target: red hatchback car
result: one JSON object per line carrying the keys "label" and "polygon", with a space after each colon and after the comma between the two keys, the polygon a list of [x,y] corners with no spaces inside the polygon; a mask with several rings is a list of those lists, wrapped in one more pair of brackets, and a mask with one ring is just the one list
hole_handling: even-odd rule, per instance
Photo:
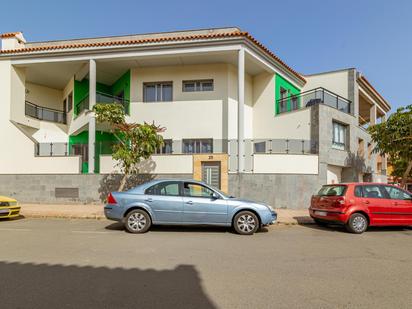
{"label": "red hatchback car", "polygon": [[365,232],[369,226],[407,226],[412,225],[412,194],[395,186],[391,185],[376,183],[348,183],[344,184],[324,185],[317,194],[312,196],[311,201],[311,205],[309,209],[310,215],[319,225],[324,225],[328,223],[335,223],[344,224],[347,230],[350,232],[359,234]]}

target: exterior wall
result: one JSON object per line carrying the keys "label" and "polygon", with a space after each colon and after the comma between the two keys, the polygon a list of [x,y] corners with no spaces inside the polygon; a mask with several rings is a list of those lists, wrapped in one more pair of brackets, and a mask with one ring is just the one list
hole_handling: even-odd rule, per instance
{"label": "exterior wall", "polygon": [[229,174],[229,194],[235,196],[264,202],[276,208],[291,208],[300,209],[309,207],[311,195],[317,192],[326,179],[317,175],[295,175],[273,174]]}
{"label": "exterior wall", "polygon": [[330,165],[328,165],[327,168],[327,184],[336,184],[341,183],[342,175],[342,167]]}
{"label": "exterior wall", "polygon": [[[143,162],[139,165],[139,169],[141,173],[170,174],[193,174],[193,155],[158,155],[160,156],[153,155],[151,158]],[[101,155],[100,158],[100,173],[103,174],[115,173],[119,173],[119,169],[117,166],[117,162],[113,160],[110,155]]]}
{"label": "exterior wall", "polygon": [[[228,65],[201,65],[168,67],[136,68],[131,70],[131,108],[129,121],[138,122],[154,122],[167,129],[163,135],[166,138],[180,139],[185,138],[210,138],[219,139],[226,138],[228,117],[227,105],[228,97],[227,95]],[[143,102],[143,82],[173,81],[173,102]],[[182,92],[182,81],[187,80],[196,80],[199,79],[214,79],[214,90],[205,92]]]}
{"label": "exterior wall", "polygon": [[25,83],[26,93],[26,100],[32,103],[40,106],[58,110],[63,112],[63,91],[44,86],[35,84],[33,83],[27,82]]}
{"label": "exterior wall", "polygon": [[1,143],[4,147],[4,151],[0,151],[0,174],[45,173],[79,173],[80,169],[79,157],[59,157],[45,158],[35,157],[35,151],[33,134],[35,134],[35,130],[30,126],[22,126],[10,121],[11,110],[18,111],[24,115],[24,81],[17,75],[19,75],[7,60],[0,61],[0,70],[2,78],[0,85],[0,129]]}
{"label": "exterior wall", "polygon": [[318,156],[314,155],[310,155],[272,154],[254,154],[253,159],[253,172],[260,174],[306,174],[317,175],[319,171],[318,170]]}
{"label": "exterior wall", "polygon": [[304,76],[307,82],[301,91],[307,91],[315,88],[322,87],[339,95],[345,98],[349,99],[349,85],[348,87],[349,70],[340,70],[342,71],[329,72],[312,75]]}

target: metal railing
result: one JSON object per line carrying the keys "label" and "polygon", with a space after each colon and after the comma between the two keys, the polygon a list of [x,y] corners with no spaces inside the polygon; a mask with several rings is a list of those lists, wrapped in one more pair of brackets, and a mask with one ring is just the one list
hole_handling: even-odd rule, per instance
{"label": "metal railing", "polygon": [[36,143],[35,146],[35,155],[37,156],[44,157],[65,156],[69,156],[69,154],[68,143],[61,143],[57,142],[55,143]]}
{"label": "metal railing", "polygon": [[[130,101],[122,97],[120,97],[105,93],[97,91],[96,92],[96,103],[99,104],[119,104],[123,105],[126,114],[129,114],[129,103]],[[89,95],[87,94],[75,107],[75,111],[76,115],[79,115],[82,111],[90,109],[89,108]]]}
{"label": "metal railing", "polygon": [[44,107],[37,105],[28,101],[25,101],[25,115],[34,118],[41,120],[49,121],[66,124],[67,117],[65,112],[63,111],[58,110]]}
{"label": "metal railing", "polygon": [[343,112],[350,114],[351,112],[351,101],[336,94],[324,88],[321,87],[303,92],[297,95],[291,95],[286,98],[284,98],[277,100],[277,104],[279,107],[278,113],[283,113],[305,107],[309,107],[318,104],[324,104],[337,109]]}

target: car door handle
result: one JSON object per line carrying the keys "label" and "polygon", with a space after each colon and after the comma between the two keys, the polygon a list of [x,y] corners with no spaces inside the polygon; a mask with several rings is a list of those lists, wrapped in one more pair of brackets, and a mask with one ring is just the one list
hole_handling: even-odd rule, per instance
{"label": "car door handle", "polygon": [[149,198],[144,200],[147,202],[153,202],[153,199],[151,198]]}
{"label": "car door handle", "polygon": [[367,200],[363,203],[367,204],[370,204],[370,201]]}
{"label": "car door handle", "polygon": [[188,204],[192,205],[193,203],[193,201],[187,201],[186,204]]}
{"label": "car door handle", "polygon": [[393,205],[397,206],[398,204],[398,202],[394,202]]}

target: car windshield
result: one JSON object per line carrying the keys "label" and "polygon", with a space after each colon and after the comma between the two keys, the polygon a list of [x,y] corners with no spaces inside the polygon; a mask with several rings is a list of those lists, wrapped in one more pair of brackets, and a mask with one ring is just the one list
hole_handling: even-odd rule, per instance
{"label": "car windshield", "polygon": [[346,186],[344,185],[325,185],[319,190],[318,195],[321,196],[342,196],[344,195],[346,190]]}

